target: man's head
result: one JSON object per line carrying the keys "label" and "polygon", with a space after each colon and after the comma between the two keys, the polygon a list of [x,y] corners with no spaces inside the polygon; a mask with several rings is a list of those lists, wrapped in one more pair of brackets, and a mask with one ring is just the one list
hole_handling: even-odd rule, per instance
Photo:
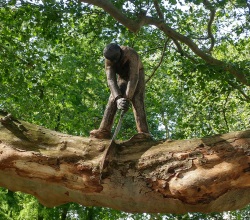
{"label": "man's head", "polygon": [[115,63],[119,61],[121,56],[121,49],[119,45],[114,43],[111,43],[107,45],[104,49],[103,54],[106,59],[110,60],[110,61]]}

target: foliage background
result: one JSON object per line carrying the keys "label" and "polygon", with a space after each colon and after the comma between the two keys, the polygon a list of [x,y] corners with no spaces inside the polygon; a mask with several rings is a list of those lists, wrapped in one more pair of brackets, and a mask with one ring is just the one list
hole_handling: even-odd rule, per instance
{"label": "foliage background", "polygon": [[[158,30],[151,27],[145,27],[136,34],[131,33],[100,9],[86,4],[81,4],[74,1],[12,1],[0,1],[0,108],[10,112],[20,119],[62,132],[75,135],[88,136],[90,130],[98,128],[109,95],[109,91],[104,73],[102,51],[107,43],[114,42],[135,48],[141,56],[146,70],[147,78],[154,74],[147,84],[146,91],[146,105],[148,122],[154,139],[183,139],[199,137],[249,128],[250,120],[250,94],[249,87],[241,84],[230,74],[207,64],[200,59],[183,56],[176,50],[175,45]],[[250,215],[250,206],[238,211],[212,214],[190,213],[183,215],[170,215],[130,214],[105,208],[91,207],[85,207],[75,204],[66,204],[62,206],[49,209],[40,205],[34,197],[20,193],[14,193],[6,189],[0,188],[0,219],[7,219],[187,219],[248,219]],[[245,69],[245,73],[249,74],[250,66],[250,51],[249,24],[247,20],[233,24],[231,30],[234,34],[223,32],[221,27],[226,19],[234,21],[242,17],[247,9],[246,1],[230,1],[234,4],[226,4],[227,1],[218,1],[218,12],[217,17],[218,23],[214,28],[217,41],[213,53],[218,59],[233,62]],[[197,1],[168,1],[169,7],[177,10],[169,10],[169,19],[174,24],[184,33],[202,32],[205,28],[206,19]],[[136,131],[133,115],[131,109],[127,115],[118,138],[126,139],[132,136]],[[187,11],[174,8],[181,2],[185,2],[189,7]],[[146,1],[137,1],[142,4]]]}

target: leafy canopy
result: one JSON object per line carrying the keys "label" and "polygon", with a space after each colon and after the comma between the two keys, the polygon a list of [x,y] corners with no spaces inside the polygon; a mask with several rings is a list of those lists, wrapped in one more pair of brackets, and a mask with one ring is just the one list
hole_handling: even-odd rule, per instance
{"label": "leafy canopy", "polygon": [[[153,136],[157,139],[167,138],[178,139],[198,137],[237,130],[243,130],[249,128],[250,118],[250,95],[249,86],[241,82],[232,74],[219,66],[209,64],[196,54],[185,44],[181,42],[177,43],[153,26],[144,26],[135,34],[128,31],[126,27],[120,24],[101,8],[72,1],[0,1],[0,108],[10,112],[18,118],[69,134],[88,136],[89,131],[99,126],[109,94],[104,68],[102,50],[107,43],[114,42],[135,48],[142,58],[146,71],[148,81],[146,89],[146,105],[148,122]],[[162,1],[159,5],[167,24],[182,34],[189,37],[203,50],[210,50],[212,45],[212,57],[232,64],[241,70],[248,79],[250,67],[249,9],[246,1],[213,1],[213,8],[216,8],[216,17],[211,28],[214,39],[214,44],[211,36],[207,37],[211,10],[200,1]],[[74,204],[70,204],[53,209],[44,208],[34,199],[30,196],[1,189],[0,217],[6,219],[33,219],[39,216],[44,219],[51,215],[55,219],[67,219],[73,219],[77,216],[86,219],[92,214],[97,219],[125,218],[127,215],[134,219],[148,219],[151,215],[131,215],[101,208],[85,208]],[[143,10],[150,16],[159,16],[152,1],[110,1],[129,18],[137,19],[138,14]],[[127,139],[136,132],[133,114],[131,109],[126,116],[119,138]],[[248,208],[241,212],[232,212],[227,214],[237,217],[249,214]],[[202,214],[188,214],[176,219],[201,218]],[[222,218],[224,214],[216,214]],[[213,215],[206,217],[213,219]]]}

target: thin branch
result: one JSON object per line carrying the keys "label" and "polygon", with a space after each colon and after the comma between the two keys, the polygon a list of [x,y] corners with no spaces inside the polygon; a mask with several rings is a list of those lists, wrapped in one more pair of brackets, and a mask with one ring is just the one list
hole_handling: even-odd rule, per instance
{"label": "thin branch", "polygon": [[209,50],[210,53],[213,49],[215,43],[215,39],[212,33],[211,27],[214,19],[215,17],[215,10],[213,11],[211,11],[210,15],[210,19],[208,25],[208,36],[209,36],[211,40],[211,44]]}
{"label": "thin branch", "polygon": [[[155,51],[162,48],[162,46],[154,46],[156,47],[151,47],[147,49],[143,50],[143,52],[144,54],[156,52]],[[165,39],[160,39],[160,41],[164,41],[166,39],[164,38]]]}
{"label": "thin branch", "polygon": [[215,9],[209,1],[205,0],[203,0],[203,3],[206,9],[208,9],[210,12],[210,16],[207,27],[207,36],[199,37],[190,35],[189,37],[191,37],[193,39],[202,40],[206,40],[210,39],[211,43],[210,47],[206,51],[210,54],[213,49],[215,44],[215,40],[214,36],[212,32],[212,25],[214,21],[215,17],[216,10]]}
{"label": "thin branch", "polygon": [[183,57],[184,53],[184,52],[180,44],[176,39],[172,38],[171,38],[176,46],[177,48],[177,50]]}
{"label": "thin branch", "polygon": [[246,93],[245,95],[244,91],[242,91],[241,87],[237,85],[235,85],[232,83],[228,81],[228,84],[233,87],[233,88],[238,90],[243,97],[244,97],[246,102],[250,102],[250,98]]}
{"label": "thin branch", "polygon": [[171,38],[176,46],[177,50],[177,52],[178,52],[182,55],[180,56],[184,56],[191,60],[193,63],[197,63],[197,60],[196,60],[191,56],[185,52],[182,48],[181,44],[176,40],[172,38]]}
{"label": "thin branch", "polygon": [[148,83],[154,75],[155,74],[157,70],[160,66],[163,60],[166,48],[169,41],[169,37],[168,39],[166,39],[164,44],[162,54],[159,62],[157,66],[156,65],[152,73],[148,78],[146,81],[146,83]]}
{"label": "thin branch", "polygon": [[208,31],[208,36],[211,40],[211,44],[210,47],[208,51],[211,52],[213,49],[215,43],[215,39],[212,32],[212,24],[214,20],[215,16],[216,9],[215,11],[215,9],[208,0],[203,0],[203,3],[208,10],[210,10],[210,18],[208,22],[207,33]]}
{"label": "thin branch", "polygon": [[158,15],[160,19],[164,21],[164,16],[161,10],[157,0],[152,1],[154,2],[154,5]]}

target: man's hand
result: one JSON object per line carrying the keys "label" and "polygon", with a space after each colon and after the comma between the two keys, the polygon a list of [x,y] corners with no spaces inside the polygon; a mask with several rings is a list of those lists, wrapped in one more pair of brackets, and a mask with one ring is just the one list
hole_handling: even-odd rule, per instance
{"label": "man's hand", "polygon": [[121,110],[126,112],[129,108],[129,100],[125,98],[121,98],[117,100],[117,108]]}

